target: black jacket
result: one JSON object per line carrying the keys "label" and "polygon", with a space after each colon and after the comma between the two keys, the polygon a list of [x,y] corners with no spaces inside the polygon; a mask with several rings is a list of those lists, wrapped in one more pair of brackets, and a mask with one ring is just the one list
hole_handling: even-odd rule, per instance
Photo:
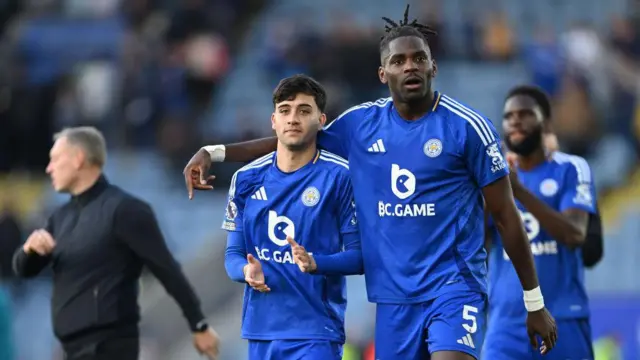
{"label": "black jacket", "polygon": [[35,277],[46,265],[51,264],[53,271],[52,315],[55,334],[63,344],[89,338],[104,338],[112,336],[123,336],[125,332],[137,336],[140,313],[137,301],[139,279],[144,264],[159,279],[170,295],[176,299],[189,323],[192,330],[196,330],[200,322],[204,320],[198,299],[166,245],[152,210],[149,205],[100,178],[94,186],[81,195],[72,197],[70,201],[54,212],[49,219],[46,228],[56,241],[56,245],[51,255],[44,257],[34,254],[27,254],[20,248],[15,254],[13,263],[16,274],[23,277]]}

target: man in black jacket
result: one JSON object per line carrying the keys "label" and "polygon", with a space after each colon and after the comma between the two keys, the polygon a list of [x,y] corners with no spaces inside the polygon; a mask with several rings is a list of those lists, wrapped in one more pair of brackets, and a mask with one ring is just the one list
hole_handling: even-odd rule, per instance
{"label": "man in black jacket", "polygon": [[16,274],[23,277],[33,277],[50,264],[53,270],[52,316],[55,334],[62,344],[67,360],[137,360],[139,352],[139,328],[140,311],[137,303],[138,283],[143,266],[147,266],[179,304],[189,324],[196,349],[214,359],[218,353],[218,337],[208,326],[201,310],[199,300],[166,245],[153,212],[149,205],[108,182],[101,172],[106,159],[106,146],[102,134],[93,127],[69,128],[56,135],[47,170],[56,191],[72,194],[70,201],[55,211],[48,220],[45,229],[35,230],[14,256],[13,265]]}

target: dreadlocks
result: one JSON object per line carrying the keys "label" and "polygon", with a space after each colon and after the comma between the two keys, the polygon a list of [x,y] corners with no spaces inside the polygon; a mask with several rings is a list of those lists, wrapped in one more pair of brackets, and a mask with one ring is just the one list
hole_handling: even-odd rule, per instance
{"label": "dreadlocks", "polygon": [[400,37],[409,36],[418,36],[426,42],[428,42],[427,37],[437,35],[437,32],[428,26],[418,23],[417,18],[409,22],[408,18],[410,5],[407,5],[404,14],[403,20],[396,22],[386,17],[381,18],[386,22],[385,29],[385,35],[381,38],[380,47],[381,54],[386,48],[390,42]]}

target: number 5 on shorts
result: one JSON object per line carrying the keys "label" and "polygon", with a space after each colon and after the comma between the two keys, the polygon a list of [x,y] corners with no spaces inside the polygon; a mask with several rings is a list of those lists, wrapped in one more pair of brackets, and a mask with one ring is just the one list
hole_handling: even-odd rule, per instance
{"label": "number 5 on shorts", "polygon": [[477,331],[477,322],[476,315],[474,315],[478,313],[478,308],[473,306],[468,305],[464,305],[462,317],[465,320],[469,321],[472,324],[463,323],[462,326],[468,333],[472,334]]}

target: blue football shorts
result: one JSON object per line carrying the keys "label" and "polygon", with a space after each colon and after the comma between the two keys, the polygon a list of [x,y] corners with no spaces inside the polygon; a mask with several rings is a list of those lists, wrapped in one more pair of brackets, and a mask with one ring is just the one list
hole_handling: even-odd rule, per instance
{"label": "blue football shorts", "polygon": [[453,292],[423,303],[413,304],[377,304],[375,344],[375,360],[421,360],[428,359],[431,354],[440,351],[456,351],[466,353],[478,360],[484,339],[486,323],[487,297],[484,293],[470,292]]}

